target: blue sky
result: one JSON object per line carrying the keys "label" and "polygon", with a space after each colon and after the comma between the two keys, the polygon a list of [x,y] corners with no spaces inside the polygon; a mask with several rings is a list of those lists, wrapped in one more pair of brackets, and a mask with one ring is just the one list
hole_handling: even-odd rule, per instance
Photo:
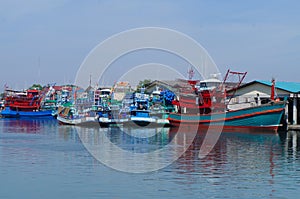
{"label": "blue sky", "polygon": [[[133,28],[152,26],[174,29],[190,36],[202,45],[208,52],[223,73],[229,68],[240,71],[248,71],[247,81],[255,79],[270,80],[273,76],[279,81],[299,81],[300,65],[300,17],[299,13],[300,7],[300,1],[279,0],[269,1],[240,1],[236,0],[218,1],[214,0],[206,1],[175,1],[171,0],[161,1],[114,1],[88,0],[84,1],[52,0],[30,0],[24,1],[0,0],[0,57],[1,63],[0,88],[7,84],[13,88],[20,89],[27,87],[36,82],[41,84],[54,83],[60,84],[74,82],[76,72],[86,56],[96,45],[114,34]],[[145,63],[152,62],[148,58]]]}

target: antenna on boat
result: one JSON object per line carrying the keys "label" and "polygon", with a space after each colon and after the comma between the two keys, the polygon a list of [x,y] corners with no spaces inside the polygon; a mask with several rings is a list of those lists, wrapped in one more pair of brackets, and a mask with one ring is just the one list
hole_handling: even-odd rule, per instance
{"label": "antenna on boat", "polygon": [[91,87],[92,82],[91,78],[92,80],[92,75],[90,73],[90,77],[89,86]]}

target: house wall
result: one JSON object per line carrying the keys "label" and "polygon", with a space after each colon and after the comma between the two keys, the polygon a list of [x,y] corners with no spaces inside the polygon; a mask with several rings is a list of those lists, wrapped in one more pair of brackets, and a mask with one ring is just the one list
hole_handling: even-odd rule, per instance
{"label": "house wall", "polygon": [[145,92],[147,93],[151,93],[156,90],[157,85],[160,90],[164,90],[169,89],[167,86],[163,85],[159,84],[161,85],[157,84],[154,84],[156,85],[152,85],[148,87],[147,87]]}
{"label": "house wall", "polygon": [[[236,97],[232,98],[228,107],[233,107],[233,109],[240,108],[255,106],[257,105],[257,94],[259,94],[262,103],[269,101],[271,92],[271,86],[268,86],[263,84],[257,83],[255,83],[238,89],[235,94]],[[276,92],[277,96],[281,98],[282,101],[284,97],[288,97],[288,113],[287,117],[288,119],[288,123],[293,124],[298,124],[298,121],[300,121],[300,103],[298,98],[297,102],[297,108],[296,112],[298,113],[294,119],[293,111],[294,107],[293,106],[293,101],[295,100],[292,94],[292,93],[286,91],[281,89],[276,88]],[[233,92],[229,92],[228,95],[233,94]],[[239,103],[239,105],[236,104]]]}
{"label": "house wall", "polygon": [[[254,84],[244,87],[238,89],[235,94],[232,92],[227,93],[230,95],[234,94],[235,97],[232,98],[231,103],[247,103],[256,102],[257,96],[258,93],[260,95],[258,96],[262,99],[260,100],[269,99],[270,97],[271,91],[271,87],[269,86],[257,83],[254,83]],[[276,89],[276,94],[280,97],[288,96],[291,94],[290,93],[284,90],[280,89]]]}
{"label": "house wall", "polygon": [[[261,97],[270,97],[271,91],[271,87],[269,86],[257,83],[238,89],[235,95],[251,96],[255,96],[255,98],[258,92],[260,96]],[[288,92],[277,88],[276,91],[277,95],[282,96],[289,96],[290,93]]]}

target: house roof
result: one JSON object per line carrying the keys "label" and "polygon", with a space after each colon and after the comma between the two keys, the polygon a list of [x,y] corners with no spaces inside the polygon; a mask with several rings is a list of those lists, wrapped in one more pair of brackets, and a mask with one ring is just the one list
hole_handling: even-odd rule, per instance
{"label": "house roof", "polygon": [[183,81],[183,80],[178,79],[176,80],[155,80],[148,85],[147,87],[150,87],[157,84],[169,86],[168,87],[176,88],[181,87],[190,87],[190,85],[187,81]]}
{"label": "house roof", "polygon": [[95,89],[90,85],[85,89],[85,92],[89,92]]}
{"label": "house roof", "polygon": [[[279,82],[275,82],[275,87],[278,89],[284,90],[291,93],[299,93],[300,91],[300,82],[289,82],[277,81]],[[254,81],[247,83],[239,87],[241,88],[257,83],[258,83],[272,87],[272,83],[271,81],[259,80],[254,80]]]}

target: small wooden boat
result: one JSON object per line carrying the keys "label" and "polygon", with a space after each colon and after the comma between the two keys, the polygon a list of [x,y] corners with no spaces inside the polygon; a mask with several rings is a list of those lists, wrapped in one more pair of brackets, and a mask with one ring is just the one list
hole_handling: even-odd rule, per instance
{"label": "small wooden boat", "polygon": [[59,124],[69,125],[73,125],[90,126],[96,126],[98,125],[97,118],[93,117],[86,117],[88,116],[84,117],[85,116],[78,118],[71,118],[73,119],[62,117],[58,115],[57,118],[57,120],[61,123]]}
{"label": "small wooden boat", "polygon": [[79,114],[75,108],[73,107],[65,107],[57,116],[57,120],[58,120],[60,124],[67,125],[72,125],[91,126],[97,126],[98,124],[98,116],[95,114],[89,114],[87,113],[83,114]]}

